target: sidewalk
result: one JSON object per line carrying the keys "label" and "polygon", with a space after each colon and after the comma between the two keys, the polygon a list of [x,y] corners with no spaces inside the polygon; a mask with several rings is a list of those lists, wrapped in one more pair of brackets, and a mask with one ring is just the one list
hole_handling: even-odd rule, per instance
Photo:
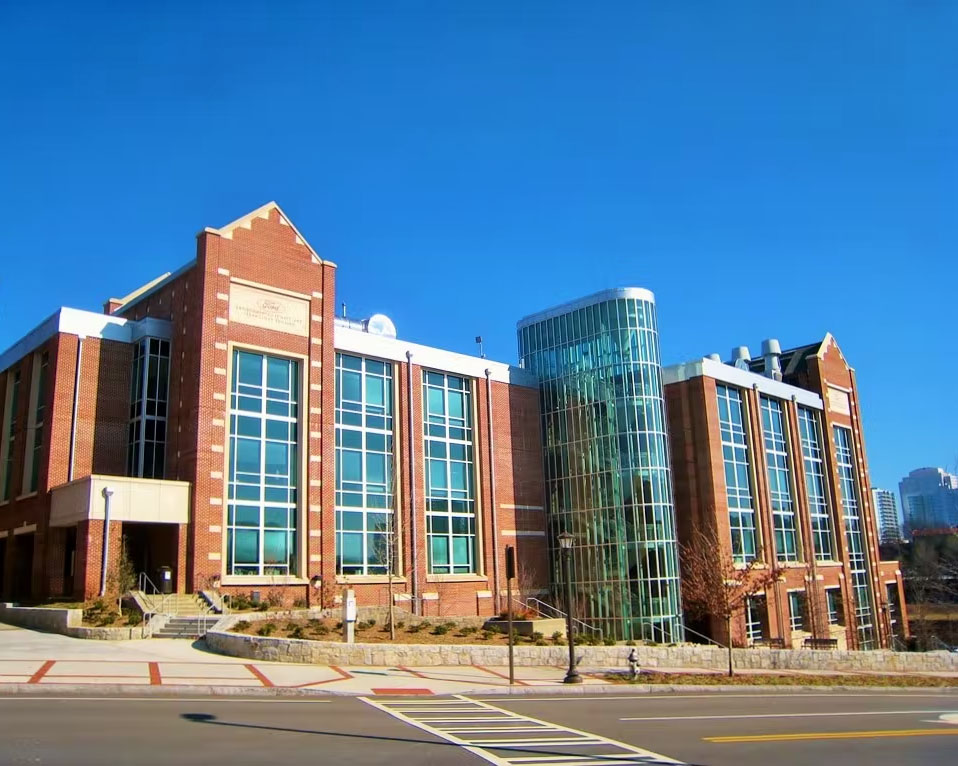
{"label": "sidewalk", "polygon": [[[362,694],[455,694],[496,691],[508,686],[508,668],[479,666],[381,667],[323,666],[251,661],[210,653],[201,642],[172,639],[152,639],[132,641],[90,641],[0,625],[0,684],[43,686],[107,685],[179,687],[232,687],[239,691],[257,689],[295,689],[331,693]],[[517,686],[554,686],[561,683],[565,670],[551,667],[524,667],[516,670]],[[585,684],[611,686],[604,681],[586,676]]]}
{"label": "sidewalk", "polygon": [[[145,693],[232,693],[384,695],[412,695],[498,693],[508,690],[508,667],[472,666],[385,667],[329,666],[252,661],[211,653],[203,642],[172,639],[152,639],[129,641],[92,641],[29,630],[0,624],[0,693],[36,693],[40,687],[51,694],[56,689],[74,693],[85,688],[128,692],[131,687],[142,688]],[[610,683],[598,676],[606,669],[580,669],[585,683],[580,687],[563,686],[564,667],[517,667],[514,692],[551,692],[585,689],[591,693],[645,691],[636,687]],[[833,675],[825,671],[736,671],[737,675],[785,675],[794,677],[798,686],[803,675]],[[656,667],[656,672],[724,675],[720,671]],[[663,693],[674,687],[662,686]]]}

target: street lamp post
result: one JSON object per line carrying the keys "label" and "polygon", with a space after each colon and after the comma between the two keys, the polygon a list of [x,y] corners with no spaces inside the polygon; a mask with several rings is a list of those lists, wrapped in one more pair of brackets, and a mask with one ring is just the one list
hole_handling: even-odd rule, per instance
{"label": "street lamp post", "polygon": [[573,535],[567,532],[562,532],[557,537],[563,560],[566,591],[566,630],[569,649],[569,666],[563,682],[567,684],[575,684],[582,683],[582,679],[577,670],[576,665],[573,625],[572,605],[573,601],[572,576],[571,569],[572,565],[571,556],[572,551]]}

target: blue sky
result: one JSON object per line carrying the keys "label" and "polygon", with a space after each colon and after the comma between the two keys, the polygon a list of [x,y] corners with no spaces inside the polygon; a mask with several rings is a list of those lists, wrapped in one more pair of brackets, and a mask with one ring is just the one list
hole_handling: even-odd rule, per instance
{"label": "blue sky", "polygon": [[385,311],[408,339],[470,353],[480,333],[492,358],[515,361],[515,320],[528,313],[609,286],[640,285],[657,293],[664,361],[674,362],[777,336],[787,348],[833,333],[858,372],[873,483],[895,489],[901,475],[922,464],[952,467],[958,459],[955,332],[958,158],[958,5],[945,0],[901,2],[462,2],[6,4],[0,34],[0,347],[5,348],[61,304],[91,309],[192,258],[195,231],[228,222],[271,199],[277,200],[320,253],[339,264],[339,295],[355,317]]}

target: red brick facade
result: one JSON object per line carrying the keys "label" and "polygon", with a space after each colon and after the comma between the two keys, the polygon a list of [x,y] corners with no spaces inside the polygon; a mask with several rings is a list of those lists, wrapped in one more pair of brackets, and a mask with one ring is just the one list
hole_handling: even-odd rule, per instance
{"label": "red brick facade", "polygon": [[[285,603],[322,600],[331,604],[346,585],[355,589],[361,604],[387,604],[386,576],[337,577],[335,547],[335,265],[321,259],[275,205],[269,205],[222,229],[207,229],[198,235],[196,261],[137,295],[104,303],[110,315],[135,322],[149,318],[169,323],[170,366],[164,479],[190,483],[189,524],[173,525],[172,538],[156,528],[156,553],[172,569],[176,589],[193,593],[219,583],[223,592],[279,596]],[[99,591],[103,535],[102,518],[88,518],[68,527],[50,525],[51,489],[95,475],[122,477],[127,473],[133,344],[58,330],[0,374],[0,424],[4,423],[6,380],[19,368],[21,375],[13,446],[12,497],[0,505],[3,597],[25,600],[65,595],[88,599]],[[426,572],[422,418],[422,368],[413,361],[411,404],[407,399],[408,364],[393,363],[399,406],[396,416],[397,509],[403,531],[401,571],[394,579],[395,603],[434,614],[491,614],[501,604],[496,591],[505,589],[503,546],[516,544],[522,583],[528,592],[547,587],[548,572],[537,388],[472,377],[478,525],[478,574],[439,576]],[[299,524],[299,572],[282,578],[231,577],[225,572],[226,497],[231,359],[233,348],[250,348],[297,360],[302,377],[300,400],[300,446],[302,457]],[[21,491],[33,358],[44,351],[49,354],[48,400],[38,492],[24,498]],[[307,306],[305,332],[231,319],[230,303],[237,286]],[[109,562],[117,562],[126,523],[111,522]],[[409,456],[407,422],[410,403],[413,415],[412,461]],[[30,547],[30,582],[21,574]],[[488,385],[492,392],[492,428],[489,422]],[[317,575],[322,579],[319,593],[310,584]],[[27,543],[13,546],[14,532]],[[418,536],[413,549],[412,524]]]}
{"label": "red brick facade", "polygon": [[[871,496],[854,371],[847,365],[835,341],[828,335],[818,353],[807,353],[793,376],[786,375],[785,382],[818,394],[824,403],[821,425],[829,511],[838,555],[836,562],[817,562],[811,552],[812,531],[798,422],[798,406],[794,399],[780,398],[787,426],[789,468],[801,549],[798,563],[776,562],[773,525],[758,387],[725,383],[738,389],[742,398],[750,465],[749,477],[756,517],[760,567],[774,569],[774,583],[764,591],[767,611],[762,620],[763,638],[799,647],[805,638],[837,638],[840,645],[858,648],[845,528],[842,518],[837,459],[832,427],[838,425],[850,429],[856,461],[857,494],[862,515],[878,640],[882,646],[888,646],[892,612],[901,628],[905,630],[904,596],[898,562],[880,562],[876,522]],[[715,378],[704,373],[666,384],[665,389],[672,453],[676,514],[680,542],[687,542],[695,528],[711,529],[723,547],[723,555],[731,557],[731,535]],[[791,631],[788,597],[789,590],[804,590],[807,607],[802,631]],[[825,589],[841,588],[844,618],[841,625],[829,625]],[[747,645],[745,613],[734,620],[732,640],[738,645]],[[708,633],[720,641],[726,640],[724,620],[715,619],[705,626]],[[841,411],[841,396],[829,395],[830,389],[848,395],[848,415]],[[888,586],[896,593],[898,602],[890,612]]]}

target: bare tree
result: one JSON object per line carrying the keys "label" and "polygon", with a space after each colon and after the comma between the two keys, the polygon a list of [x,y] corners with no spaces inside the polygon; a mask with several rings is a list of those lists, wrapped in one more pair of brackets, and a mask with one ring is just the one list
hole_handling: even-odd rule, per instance
{"label": "bare tree", "polygon": [[810,559],[806,564],[805,572],[806,590],[805,606],[809,632],[816,638],[829,638],[830,636],[826,604],[824,602],[824,594],[819,582],[817,572]]}
{"label": "bare tree", "polygon": [[754,560],[738,565],[723,550],[713,530],[696,529],[689,540],[680,546],[683,577],[682,582],[682,593],[685,610],[694,616],[705,618],[721,618],[725,620],[728,655],[728,676],[734,675],[732,655],[732,619],[744,610],[748,598],[763,591],[774,579],[774,572],[761,566]]}
{"label": "bare tree", "polygon": [[374,546],[374,554],[376,560],[384,563],[387,576],[388,624],[390,636],[390,640],[395,641],[394,571],[398,548],[398,538],[395,528],[393,513],[388,513],[385,530],[379,536]]}
{"label": "bare tree", "polygon": [[127,592],[136,587],[137,581],[136,570],[128,552],[127,540],[124,536],[121,541],[118,559],[107,575],[107,584],[108,590],[116,595],[117,601],[117,614],[122,616],[122,601]]}
{"label": "bare tree", "polygon": [[958,602],[958,555],[950,551],[938,551],[932,544],[919,544],[915,542],[908,561],[903,567],[905,584],[908,592],[915,637],[919,647],[926,650],[931,647],[934,620],[936,615]]}

